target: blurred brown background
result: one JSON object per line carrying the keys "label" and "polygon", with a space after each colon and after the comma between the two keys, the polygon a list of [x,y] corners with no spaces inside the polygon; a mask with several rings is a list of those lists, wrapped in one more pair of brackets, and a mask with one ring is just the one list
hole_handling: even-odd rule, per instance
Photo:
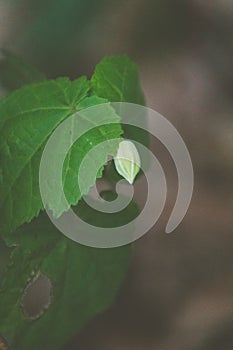
{"label": "blurred brown background", "polygon": [[[181,134],[190,151],[194,167],[195,183],[193,199],[189,210],[182,224],[170,235],[165,235],[164,228],[175,200],[177,185],[176,173],[171,159],[157,140],[151,139],[151,147],[162,164],[168,179],[168,201],[162,218],[148,234],[134,244],[132,262],[127,279],[119,294],[117,302],[109,311],[93,320],[83,332],[72,340],[64,349],[105,350],[233,350],[233,284],[232,175],[233,127],[231,97],[232,69],[232,0],[122,0],[118,1],[72,0],[40,0],[8,0],[0,2],[0,46],[19,54],[51,77],[67,75],[73,78],[83,74],[90,76],[96,63],[105,55],[125,53],[137,62],[148,106],[159,112],[170,120]],[[138,201],[141,196],[141,178],[136,185]]]}

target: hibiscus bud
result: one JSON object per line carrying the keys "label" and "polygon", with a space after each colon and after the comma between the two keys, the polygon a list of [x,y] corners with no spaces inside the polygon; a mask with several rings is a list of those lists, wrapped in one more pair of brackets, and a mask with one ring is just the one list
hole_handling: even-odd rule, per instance
{"label": "hibiscus bud", "polygon": [[120,142],[117,154],[114,159],[115,166],[118,173],[122,176],[132,185],[136,176],[140,170],[140,159],[139,154],[135,146],[132,142],[127,140],[124,140]]}

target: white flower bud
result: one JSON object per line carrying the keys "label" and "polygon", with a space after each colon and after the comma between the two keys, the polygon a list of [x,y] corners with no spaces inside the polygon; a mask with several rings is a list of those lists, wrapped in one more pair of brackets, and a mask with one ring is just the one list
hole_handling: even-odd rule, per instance
{"label": "white flower bud", "polygon": [[132,142],[127,140],[124,140],[120,142],[116,157],[114,157],[114,161],[117,172],[122,176],[132,185],[136,176],[140,170],[140,159],[139,154],[135,146]]}

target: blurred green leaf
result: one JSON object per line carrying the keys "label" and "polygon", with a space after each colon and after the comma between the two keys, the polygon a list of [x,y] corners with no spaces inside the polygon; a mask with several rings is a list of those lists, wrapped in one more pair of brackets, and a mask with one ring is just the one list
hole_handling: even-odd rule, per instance
{"label": "blurred green leaf", "polygon": [[27,63],[22,59],[12,53],[2,50],[0,53],[0,84],[6,93],[10,92],[21,87],[22,86],[30,83],[42,81],[46,79],[45,75],[40,72],[34,67],[28,63]]}
{"label": "blurred green leaf", "polygon": [[[90,207],[83,199],[78,206],[73,208],[74,210],[82,220],[92,224],[98,227],[112,228],[125,225],[131,221],[136,218],[139,213],[138,206],[132,200],[126,207],[126,208],[113,214],[102,212]],[[103,191],[99,194],[104,200],[110,202],[116,199],[117,195],[114,191]]]}
{"label": "blurred green leaf", "polygon": [[[60,234],[45,214],[41,213],[40,217],[29,224],[25,225],[17,231],[14,236],[16,246],[11,255],[11,263],[6,273],[0,283],[0,333],[9,341],[11,350],[38,350],[42,349],[57,350],[61,348],[67,340],[83,327],[89,319],[106,308],[112,303],[125,276],[129,260],[129,246],[111,249],[100,249],[81,246]],[[52,283],[52,302],[38,319],[29,319],[23,314],[22,303],[23,292],[28,284],[38,273],[47,276]],[[131,206],[130,215],[135,216],[135,206]],[[106,226],[112,219],[112,215],[105,219]],[[85,208],[86,215],[91,219],[91,215],[88,215],[88,208]]]}

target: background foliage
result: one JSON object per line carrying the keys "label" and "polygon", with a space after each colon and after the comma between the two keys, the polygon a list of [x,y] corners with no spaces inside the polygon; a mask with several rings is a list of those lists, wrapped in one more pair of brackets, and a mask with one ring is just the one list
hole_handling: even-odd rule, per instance
{"label": "background foliage", "polygon": [[[195,192],[191,206],[184,221],[174,234],[168,237],[163,234],[166,219],[174,202],[177,182],[174,166],[166,152],[156,140],[151,140],[151,147],[166,171],[169,193],[166,210],[160,223],[146,236],[134,245],[130,272],[114,306],[107,312],[97,317],[80,333],[64,347],[68,350],[80,348],[87,350],[99,348],[103,350],[115,349],[156,350],[162,347],[175,350],[207,350],[232,349],[232,182],[232,81],[231,77],[232,63],[232,2],[228,0],[145,0],[71,1],[1,0],[0,5],[0,39],[1,47],[15,53],[52,79],[62,75],[74,79],[82,75],[92,76],[94,66],[106,55],[126,53],[138,63],[140,75],[148,106],[160,112],[174,124],[182,135],[190,151],[195,171]],[[135,185],[136,196],[141,204],[145,199],[146,188],[142,176]],[[1,96],[17,85],[14,81],[15,69],[7,86],[1,77]],[[8,248],[4,247],[0,260],[7,260]],[[5,264],[1,263],[1,271],[5,270]]]}

